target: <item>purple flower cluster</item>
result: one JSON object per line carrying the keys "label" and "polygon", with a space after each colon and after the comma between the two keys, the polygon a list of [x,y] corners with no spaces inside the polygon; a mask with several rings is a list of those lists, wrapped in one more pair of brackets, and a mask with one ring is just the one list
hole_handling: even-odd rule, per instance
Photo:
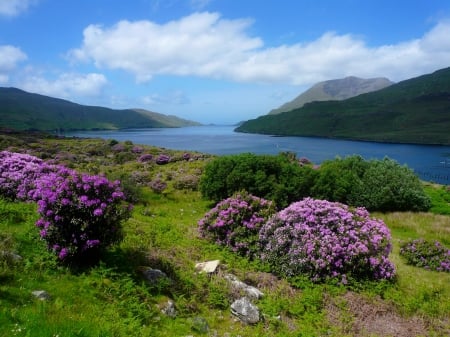
{"label": "purple flower cluster", "polygon": [[157,177],[149,183],[149,187],[153,190],[152,191],[159,194],[163,192],[167,187],[167,183],[159,177]]}
{"label": "purple flower cluster", "polygon": [[151,154],[142,154],[138,159],[138,161],[142,163],[152,161],[153,157],[153,155]]}
{"label": "purple flower cluster", "polygon": [[82,174],[60,165],[49,165],[35,157],[16,153],[0,152],[0,163],[0,193],[10,197],[37,202],[40,218],[35,224],[40,230],[40,235],[47,242],[49,249],[53,250],[61,260],[80,257],[90,250],[104,248],[122,239],[121,222],[128,218],[130,214],[130,207],[124,203],[124,195],[120,188],[120,181],[110,182],[106,177]]}
{"label": "purple flower cluster", "polygon": [[259,251],[259,230],[266,220],[276,211],[271,201],[256,197],[245,192],[233,196],[220,202],[203,217],[198,223],[198,227],[201,237],[209,239],[216,242],[217,244],[229,247],[231,250],[250,257],[254,256]]}
{"label": "purple flower cluster", "polygon": [[450,272],[450,249],[446,248],[438,241],[433,242],[422,239],[416,239],[402,244],[400,251],[400,255],[404,257],[409,264],[431,270],[446,272]]}
{"label": "purple flower cluster", "polygon": [[7,151],[2,151],[0,154],[0,194],[5,197],[10,199],[29,200],[28,196],[28,192],[33,189],[35,180],[42,175],[56,170],[56,166],[47,164],[39,158],[27,154],[15,153]]}
{"label": "purple flower cluster", "polygon": [[303,200],[292,204],[272,217],[260,230],[261,251],[260,258],[271,265],[274,272],[285,276],[308,275],[314,281],[330,278],[340,278],[342,282],[346,284],[347,276],[376,279],[392,279],[395,275],[394,265],[387,259],[391,249],[391,238],[389,230],[381,220],[371,219],[366,209],[362,208],[351,209],[347,206],[339,203],[306,198]]}
{"label": "purple flower cluster", "polygon": [[161,154],[157,157],[156,162],[159,165],[164,165],[170,162],[170,156],[165,154]]}

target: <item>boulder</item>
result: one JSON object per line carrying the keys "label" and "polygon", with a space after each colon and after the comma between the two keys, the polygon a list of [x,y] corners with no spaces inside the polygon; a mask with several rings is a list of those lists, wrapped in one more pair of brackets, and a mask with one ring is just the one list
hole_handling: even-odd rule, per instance
{"label": "boulder", "polygon": [[235,316],[242,322],[248,324],[255,324],[260,321],[260,316],[259,309],[254,305],[250,301],[248,297],[244,297],[239,299],[232,303],[231,308],[231,313]]}

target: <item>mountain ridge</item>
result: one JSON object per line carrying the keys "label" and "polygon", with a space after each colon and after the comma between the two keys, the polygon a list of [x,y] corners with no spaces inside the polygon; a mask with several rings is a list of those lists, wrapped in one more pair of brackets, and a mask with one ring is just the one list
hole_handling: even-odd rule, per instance
{"label": "mountain ridge", "polygon": [[110,129],[141,128],[174,127],[201,125],[200,123],[183,119],[175,116],[170,116],[142,109],[112,109],[107,107],[83,105],[62,99],[25,91],[14,87],[0,87],[0,127],[18,130],[36,130],[41,131],[64,130],[87,130]]}
{"label": "mountain ridge", "polygon": [[280,106],[279,108],[273,109],[268,113],[270,115],[277,114],[303,107],[305,104],[316,101],[343,100],[362,94],[379,90],[394,84],[395,83],[386,78],[382,77],[372,78],[366,79],[353,76],[349,76],[341,79],[335,79],[319,82],[314,85],[302,93],[292,100]]}
{"label": "mountain ridge", "polygon": [[450,67],[427,74],[403,81],[380,90],[364,94],[340,101],[327,101],[307,103],[301,108],[274,115],[264,115],[244,123],[234,130],[238,132],[256,133],[286,136],[302,136],[398,143],[433,144],[450,145]]}

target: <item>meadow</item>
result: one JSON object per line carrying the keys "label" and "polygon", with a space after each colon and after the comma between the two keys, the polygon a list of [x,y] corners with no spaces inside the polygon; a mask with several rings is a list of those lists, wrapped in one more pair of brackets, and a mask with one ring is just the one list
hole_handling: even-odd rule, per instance
{"label": "meadow", "polygon": [[[35,224],[39,217],[36,203],[0,199],[0,336],[229,336],[448,336],[450,332],[450,274],[409,265],[400,254],[401,245],[408,240],[423,238],[450,247],[450,219],[449,190],[442,186],[426,183],[425,191],[433,202],[429,212],[372,212],[371,216],[383,220],[391,231],[393,248],[389,258],[395,265],[397,274],[394,281],[356,281],[346,284],[330,281],[315,283],[302,277],[284,278],[273,275],[268,265],[256,259],[251,260],[201,237],[198,230],[198,221],[216,204],[202,196],[198,189],[198,183],[206,164],[215,157],[198,153],[189,153],[113,140],[62,138],[39,135],[5,134],[0,136],[0,150],[26,153],[90,174],[104,173],[111,180],[120,179],[130,202],[134,204],[131,216],[124,224],[124,240],[107,251],[96,266],[76,267],[59,263],[40,236]],[[230,273],[265,293],[256,303],[263,316],[258,323],[249,325],[239,321],[230,313],[230,304],[238,295],[221,276],[225,273]],[[195,263],[209,260],[221,260],[217,274],[209,275],[195,272]],[[142,272],[149,268],[162,270],[168,277],[155,282],[148,282]],[[170,299],[174,304],[176,314],[172,316],[162,312]],[[50,296],[45,300],[36,299],[31,293],[37,290],[45,290]]]}

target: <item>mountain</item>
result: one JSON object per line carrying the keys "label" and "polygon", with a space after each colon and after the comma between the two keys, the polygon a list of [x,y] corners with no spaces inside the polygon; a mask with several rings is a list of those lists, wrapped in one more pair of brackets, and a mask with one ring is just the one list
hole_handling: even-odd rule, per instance
{"label": "mountain", "polygon": [[199,123],[179,118],[175,116],[169,116],[141,109],[126,109],[120,110],[103,107],[81,105],[65,100],[37,94],[31,93],[15,88],[0,88],[0,128],[9,128],[17,130],[40,130],[44,131],[55,130],[84,130],[138,128],[173,127],[200,125]]}
{"label": "mountain", "polygon": [[380,90],[393,84],[395,84],[386,78],[380,78],[364,79],[352,76],[341,79],[336,79],[317,83],[309,89],[298,96],[293,100],[284,104],[278,108],[270,111],[269,114],[276,114],[300,108],[305,104],[315,101],[344,100],[362,94]]}
{"label": "mountain", "polygon": [[434,144],[450,145],[450,68],[445,68],[429,74],[406,80],[377,91],[361,95],[341,101],[328,101],[307,103],[301,108],[275,115],[266,115],[246,122],[234,130],[240,132],[298,136],[308,136],[373,141],[403,143]]}

